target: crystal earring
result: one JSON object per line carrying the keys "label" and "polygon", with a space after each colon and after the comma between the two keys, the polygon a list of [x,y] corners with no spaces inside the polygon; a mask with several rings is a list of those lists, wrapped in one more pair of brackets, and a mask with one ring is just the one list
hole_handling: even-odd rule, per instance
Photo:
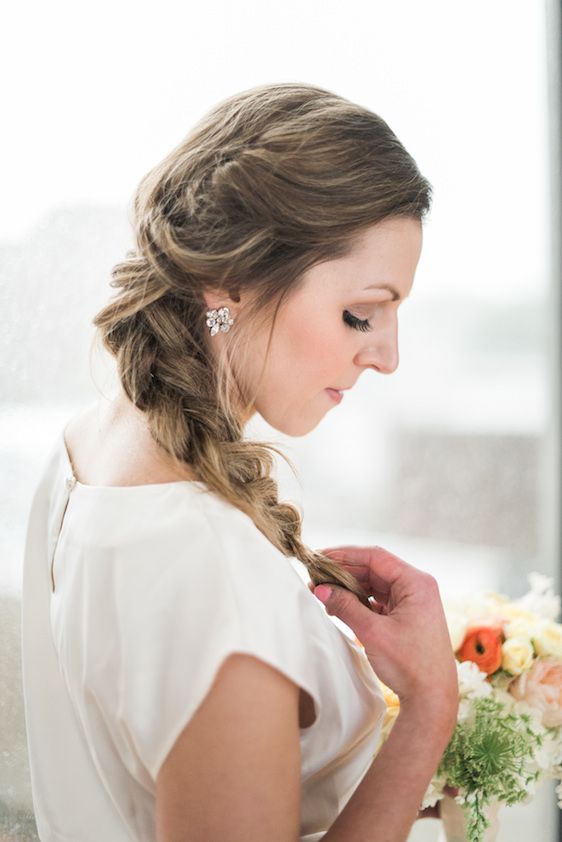
{"label": "crystal earring", "polygon": [[222,308],[208,310],[206,313],[206,324],[210,329],[210,335],[212,336],[216,335],[219,331],[228,332],[230,326],[234,323],[234,319],[230,317],[230,312],[228,307],[220,307]]}

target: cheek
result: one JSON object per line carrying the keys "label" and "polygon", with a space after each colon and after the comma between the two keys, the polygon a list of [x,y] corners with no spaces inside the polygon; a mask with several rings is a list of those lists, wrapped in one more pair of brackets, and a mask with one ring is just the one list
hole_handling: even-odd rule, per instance
{"label": "cheek", "polygon": [[[342,354],[338,352],[338,341],[334,330],[327,329],[320,319],[313,319],[303,320],[299,325],[295,325],[286,338],[286,347],[294,370],[299,372],[299,376],[313,380],[317,378],[323,379],[331,372],[333,378],[333,370]],[[327,382],[321,385],[326,387],[331,384]]]}

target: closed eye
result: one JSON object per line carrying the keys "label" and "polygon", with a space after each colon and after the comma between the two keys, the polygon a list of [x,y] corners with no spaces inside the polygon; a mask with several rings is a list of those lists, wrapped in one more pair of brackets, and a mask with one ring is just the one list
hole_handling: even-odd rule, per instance
{"label": "closed eye", "polygon": [[372,325],[370,324],[369,320],[361,320],[354,316],[348,311],[344,309],[343,314],[343,320],[346,324],[355,329],[363,331],[369,331],[373,329]]}

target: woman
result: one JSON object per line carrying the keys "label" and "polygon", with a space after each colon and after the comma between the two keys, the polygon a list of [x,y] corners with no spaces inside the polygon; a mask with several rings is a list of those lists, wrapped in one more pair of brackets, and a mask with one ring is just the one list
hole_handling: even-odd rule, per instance
{"label": "woman", "polygon": [[[366,369],[391,374],[398,364],[397,309],[410,292],[421,249],[422,220],[429,207],[431,187],[386,123],[375,114],[324,89],[301,84],[277,84],[250,89],[219,103],[141,183],[134,200],[136,247],[112,272],[117,295],[93,320],[104,346],[116,359],[119,391],[71,420],[55,444],[31,507],[25,558],[23,598],[23,678],[34,803],[40,838],[49,842],[224,840],[404,840],[456,719],[456,672],[436,581],[381,548],[314,551],[304,545],[298,508],[279,499],[272,473],[274,446],[244,438],[244,424],[256,412],[280,432],[299,437],[313,429]],[[384,703],[375,672],[400,695],[401,711],[391,735],[374,761]],[[356,633],[364,651],[326,616],[334,613]],[[288,558],[304,563],[312,580],[308,589]]]}

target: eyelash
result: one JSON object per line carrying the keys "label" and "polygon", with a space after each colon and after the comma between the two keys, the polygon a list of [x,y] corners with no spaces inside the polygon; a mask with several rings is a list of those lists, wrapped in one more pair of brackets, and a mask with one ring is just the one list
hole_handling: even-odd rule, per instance
{"label": "eyelash", "polygon": [[372,326],[368,320],[362,320],[357,318],[350,313],[346,309],[343,312],[343,320],[346,324],[355,329],[363,331],[368,331],[372,330]]}

